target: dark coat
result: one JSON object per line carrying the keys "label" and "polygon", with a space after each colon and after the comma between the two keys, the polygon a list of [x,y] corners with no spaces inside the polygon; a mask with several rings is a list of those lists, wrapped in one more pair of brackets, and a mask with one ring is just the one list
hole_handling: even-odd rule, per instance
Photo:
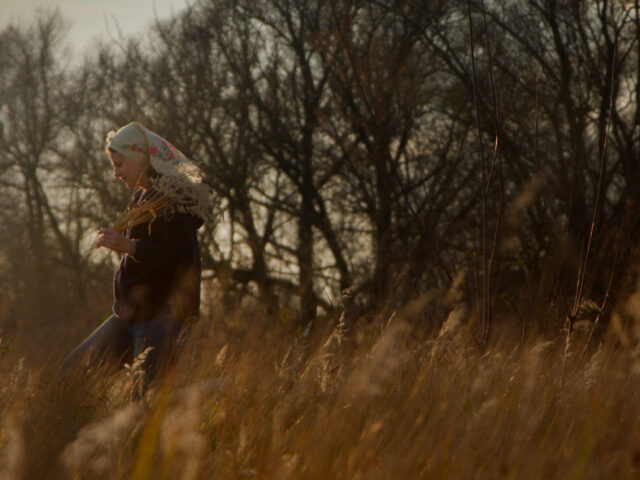
{"label": "dark coat", "polygon": [[[133,256],[122,255],[119,267],[115,273],[113,282],[114,292],[113,312],[128,323],[142,322],[161,316],[169,314],[176,320],[182,321],[199,315],[201,260],[196,230],[204,223],[201,219],[192,215],[176,211],[172,213],[160,215],[150,223],[143,223],[125,231],[126,238],[133,240],[135,247]],[[142,200],[147,193],[139,190],[134,197],[134,202]]]}

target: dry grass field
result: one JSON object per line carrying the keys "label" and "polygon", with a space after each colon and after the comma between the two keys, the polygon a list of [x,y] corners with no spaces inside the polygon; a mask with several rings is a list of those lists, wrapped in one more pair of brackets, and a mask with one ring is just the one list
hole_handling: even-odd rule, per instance
{"label": "dry grass field", "polygon": [[[183,480],[640,479],[640,1],[591,0],[430,1],[179,0],[170,16],[160,18],[153,2],[135,2],[154,22],[132,14],[133,2],[40,0],[28,19],[12,18],[0,2],[0,480]],[[64,357],[108,316],[112,301],[112,275],[120,256],[103,249],[89,250],[100,226],[110,225],[119,210],[131,221],[141,205],[124,210],[130,197],[120,167],[105,157],[105,136],[132,121],[141,121],[201,166],[202,180],[189,165],[190,181],[207,182],[215,196],[220,218],[198,230],[203,272],[202,313],[171,372],[138,400],[131,400],[135,365],[62,378],[57,372]],[[62,15],[70,4],[85,18],[90,5],[103,10],[105,36],[81,44],[69,37],[75,27]],[[175,210],[190,209],[201,202],[178,181]],[[136,21],[136,35],[123,34],[110,7]],[[170,200],[154,197],[152,222]],[[171,232],[157,236],[173,248],[181,242]],[[338,292],[350,286],[352,296],[339,308]],[[152,176],[173,183],[165,165]],[[294,319],[312,317],[315,307],[324,314],[309,324]],[[179,258],[175,268],[158,275],[179,277]]]}
{"label": "dry grass field", "polygon": [[82,380],[61,381],[54,373],[63,352],[30,356],[4,340],[0,356],[0,479],[400,479],[417,478],[440,479],[577,479],[638,478],[640,470],[640,352],[617,342],[594,339],[583,356],[586,334],[577,330],[567,350],[562,335],[556,340],[533,340],[520,344],[518,334],[502,326],[488,346],[480,349],[471,333],[468,315],[455,310],[438,332],[419,328],[419,305],[349,325],[335,320],[319,320],[313,329],[277,324],[258,313],[224,313],[200,320],[172,374],[142,402],[130,402],[127,369],[107,378],[97,373]]}

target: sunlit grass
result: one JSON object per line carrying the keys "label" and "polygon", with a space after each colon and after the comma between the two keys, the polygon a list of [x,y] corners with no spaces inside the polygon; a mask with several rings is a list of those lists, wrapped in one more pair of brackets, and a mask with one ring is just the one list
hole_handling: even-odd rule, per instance
{"label": "sunlit grass", "polygon": [[107,379],[96,375],[88,382],[58,382],[52,374],[55,365],[28,367],[11,351],[2,352],[0,459],[4,478],[178,479],[289,478],[463,478],[633,478],[640,473],[640,352],[597,337],[583,357],[585,336],[577,332],[566,357],[563,337],[553,340],[534,339],[523,345],[512,339],[495,339],[485,348],[479,347],[472,334],[470,321],[464,313],[451,315],[438,333],[416,327],[414,315],[408,310],[357,321],[351,327],[336,319],[319,320],[314,329],[277,324],[271,319],[248,313],[205,318],[198,324],[174,371],[141,402],[131,403],[126,369]]}

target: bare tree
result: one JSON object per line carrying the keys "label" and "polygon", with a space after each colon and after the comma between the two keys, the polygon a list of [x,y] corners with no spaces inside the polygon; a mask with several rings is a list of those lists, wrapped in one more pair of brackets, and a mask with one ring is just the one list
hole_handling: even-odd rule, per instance
{"label": "bare tree", "polygon": [[[61,42],[65,26],[56,12],[39,16],[32,26],[27,28],[8,27],[1,35],[3,66],[0,76],[0,147],[3,151],[0,181],[8,197],[20,202],[12,207],[13,235],[20,235],[20,231],[26,232],[28,254],[22,257],[22,264],[29,264],[29,258],[33,258],[34,291],[48,292],[51,284],[49,275],[60,274],[59,267],[69,276],[69,284],[80,298],[85,297],[83,273],[86,261],[78,238],[84,227],[76,221],[73,210],[79,208],[76,188],[65,180],[63,173],[69,150],[69,132],[74,126],[75,111],[67,79]],[[11,242],[2,246],[10,249]]]}

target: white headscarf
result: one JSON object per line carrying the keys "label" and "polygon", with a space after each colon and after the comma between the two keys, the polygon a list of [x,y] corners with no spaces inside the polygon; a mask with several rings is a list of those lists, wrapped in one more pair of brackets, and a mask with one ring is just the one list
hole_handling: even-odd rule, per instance
{"label": "white headscarf", "polygon": [[116,131],[110,132],[107,137],[107,148],[116,152],[134,161],[149,164],[161,176],[153,182],[155,188],[169,195],[188,200],[181,203],[181,209],[200,217],[204,220],[215,220],[217,211],[211,188],[203,182],[201,171],[197,165],[172,144],[167,141],[138,122],[132,122]]}
{"label": "white headscarf", "polygon": [[116,131],[110,132],[107,137],[107,147],[137,162],[150,163],[153,169],[162,175],[187,175],[195,181],[203,181],[199,168],[176,147],[138,122],[132,122]]}

